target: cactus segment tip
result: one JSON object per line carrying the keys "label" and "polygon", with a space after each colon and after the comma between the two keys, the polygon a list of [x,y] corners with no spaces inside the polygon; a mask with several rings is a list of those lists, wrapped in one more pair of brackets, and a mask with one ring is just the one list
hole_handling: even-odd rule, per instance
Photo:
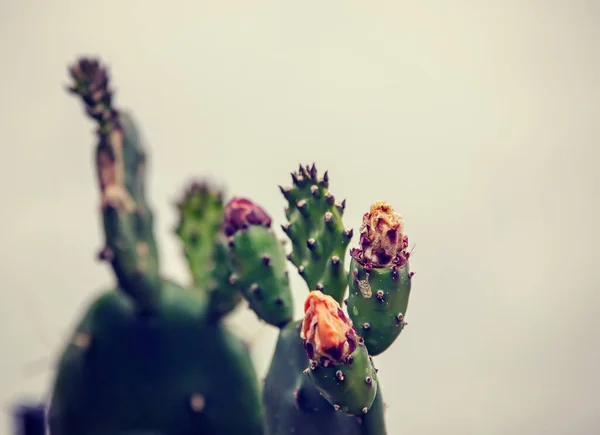
{"label": "cactus segment tip", "polygon": [[188,203],[195,198],[203,199],[207,197],[213,198],[218,202],[222,202],[224,197],[224,190],[206,180],[193,180],[188,183],[184,189],[184,192],[180,199],[174,202],[177,209],[181,210]]}
{"label": "cactus segment tip", "polygon": [[240,230],[246,229],[252,225],[263,226],[269,228],[272,222],[270,217],[265,210],[248,199],[240,197],[234,197],[225,206],[224,214],[223,231],[228,238]]}
{"label": "cactus segment tip", "polygon": [[327,361],[336,364],[347,359],[356,349],[358,338],[351,322],[333,297],[325,294],[318,290],[314,290],[309,293],[304,305],[305,316],[302,323],[301,332],[301,337],[304,341],[304,347],[310,360],[322,364]]}
{"label": "cactus segment tip", "polygon": [[370,269],[374,267],[391,267],[404,265],[407,261],[409,256],[408,248],[408,238],[404,233],[404,220],[400,214],[396,213],[391,205],[385,201],[381,200],[371,205],[369,212],[364,213],[360,233],[359,247],[351,249],[350,253],[353,258],[366,269]]}

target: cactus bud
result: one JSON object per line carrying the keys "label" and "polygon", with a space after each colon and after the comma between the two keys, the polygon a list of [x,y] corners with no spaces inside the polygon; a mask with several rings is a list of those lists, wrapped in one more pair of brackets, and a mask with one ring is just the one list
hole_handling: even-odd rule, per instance
{"label": "cactus bud", "polygon": [[270,227],[271,223],[271,219],[267,213],[259,206],[247,199],[239,197],[235,197],[225,206],[224,215],[224,232],[226,236],[231,236],[241,229],[245,229],[252,225],[256,225]]}
{"label": "cactus bud", "polygon": [[336,364],[342,361],[356,349],[357,336],[351,322],[346,316],[334,298],[317,290],[309,293],[304,306],[305,316],[302,323],[301,337],[304,341],[304,346],[310,359],[319,362],[323,359],[327,359]]}
{"label": "cactus bud", "polygon": [[394,265],[400,266],[406,263],[407,255],[405,251],[408,245],[408,239],[404,234],[404,219],[399,214],[395,212],[390,204],[381,200],[376,202],[371,206],[370,211],[364,214],[362,224],[360,230],[360,238],[359,247],[350,251],[353,258],[362,265],[368,268],[375,267],[384,267]]}

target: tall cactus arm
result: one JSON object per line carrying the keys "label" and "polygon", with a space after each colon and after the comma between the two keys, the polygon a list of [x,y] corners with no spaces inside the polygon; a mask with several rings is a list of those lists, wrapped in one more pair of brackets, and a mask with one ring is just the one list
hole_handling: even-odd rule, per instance
{"label": "tall cactus arm", "polygon": [[145,312],[153,311],[160,293],[159,262],[156,243],[153,233],[153,217],[145,198],[144,188],[145,156],[137,130],[131,117],[118,111],[113,104],[107,71],[95,60],[83,58],[70,68],[70,73],[74,82],[69,88],[70,92],[80,96],[84,103],[87,114],[98,123],[95,162],[101,198],[101,211],[103,220],[106,246],[100,253],[100,258],[111,263],[120,288],[134,300],[138,309]]}

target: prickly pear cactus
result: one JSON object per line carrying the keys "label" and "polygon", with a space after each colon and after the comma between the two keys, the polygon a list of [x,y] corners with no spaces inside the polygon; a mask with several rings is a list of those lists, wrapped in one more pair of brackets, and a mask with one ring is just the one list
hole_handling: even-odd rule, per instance
{"label": "prickly pear cactus", "polygon": [[[146,160],[141,140],[131,117],[117,110],[113,104],[106,71],[96,62],[83,59],[70,70],[74,81],[71,91],[83,98],[87,112],[98,124],[96,163],[106,244],[99,257],[111,263],[119,286],[100,294],[85,312],[60,359],[49,411],[49,427],[52,435],[105,435],[143,433],[178,435],[207,434],[263,434],[263,416],[258,383],[246,345],[217,320],[232,309],[237,299],[236,290],[222,281],[224,264],[219,258],[217,238],[223,211],[218,198],[210,198],[208,190],[193,185],[180,205],[181,218],[177,233],[183,241],[195,285],[185,288],[161,277],[157,249],[152,226],[152,213],[146,201],[143,186]],[[230,418],[233,409],[237,418]]]}
{"label": "prickly pear cactus", "polygon": [[[106,246],[99,257],[112,264],[118,287],[100,294],[83,315],[60,360],[49,413],[51,435],[149,435],[233,434],[302,435],[386,435],[381,379],[372,359],[391,347],[404,327],[412,279],[403,218],[385,201],[376,201],[363,217],[358,245],[350,250],[349,270],[344,261],[354,233],[342,221],[346,201],[337,202],[330,191],[327,171],[320,178],[315,166],[301,166],[292,175],[292,187],[279,187],[287,203],[285,214],[288,222],[280,226],[291,241],[292,250],[286,253],[273,228],[271,215],[247,197],[237,196],[225,201],[223,193],[201,180],[191,184],[178,204],[179,220],[175,229],[190,269],[191,283],[185,287],[162,278],[150,211],[144,193],[145,151],[132,117],[114,108],[106,71],[96,62],[84,59],[70,70],[75,84],[69,89],[83,99],[88,114],[99,123],[96,159]],[[261,393],[247,347],[221,321],[244,300],[260,320],[279,329],[279,338]],[[288,269],[291,265],[303,279],[308,288],[302,318],[293,320],[294,307]]]}

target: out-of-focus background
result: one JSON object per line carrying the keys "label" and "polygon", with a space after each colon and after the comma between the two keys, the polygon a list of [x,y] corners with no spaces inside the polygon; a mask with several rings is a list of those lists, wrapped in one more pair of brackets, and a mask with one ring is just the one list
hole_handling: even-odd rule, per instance
{"label": "out-of-focus background", "polygon": [[[600,430],[600,294],[597,283],[597,220],[600,102],[600,3],[592,1],[302,1],[66,1],[21,0],[0,2],[1,188],[0,400],[6,412],[15,400],[45,398],[53,377],[53,361],[86,303],[114,280],[108,267],[93,261],[101,242],[97,191],[92,163],[93,125],[84,115],[80,102],[66,94],[67,66],[81,55],[99,55],[110,67],[119,106],[132,109],[142,127],[151,153],[151,192],[165,273],[184,282],[189,276],[172,229],[177,215],[172,205],[191,176],[208,177],[227,185],[229,194],[247,195],[265,206],[281,224],[284,202],[276,185],[290,183],[289,173],[302,161],[330,171],[332,193],[348,200],[345,225],[358,229],[362,215],[374,200],[387,199],[406,218],[416,274],[406,330],[394,346],[377,360],[386,397],[389,433],[422,435],[517,434],[597,434]],[[276,336],[275,329],[259,324],[254,315],[244,309],[231,322],[252,344],[258,372],[266,372]],[[307,289],[293,273],[298,314]],[[9,413],[2,413],[0,434],[9,434]]]}

